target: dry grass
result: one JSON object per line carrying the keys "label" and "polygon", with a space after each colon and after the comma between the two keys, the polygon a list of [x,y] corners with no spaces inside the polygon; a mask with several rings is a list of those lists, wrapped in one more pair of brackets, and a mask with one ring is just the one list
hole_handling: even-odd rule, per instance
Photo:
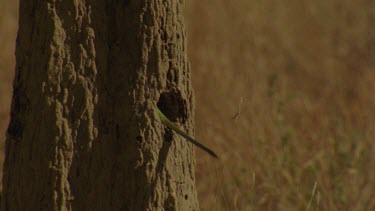
{"label": "dry grass", "polygon": [[[15,49],[15,44],[17,27],[18,13],[18,1],[9,1],[5,3],[1,1],[0,6],[0,44],[1,48],[0,55],[0,163],[2,166],[3,160],[3,156],[5,133],[9,119],[10,107],[11,103],[12,87],[12,81],[14,73],[15,61],[14,53]],[[0,170],[0,176],[2,175],[1,173],[2,167]]]}
{"label": "dry grass", "polygon": [[[186,1],[190,59],[192,64],[196,101],[196,136],[222,154],[222,160],[217,162],[197,150],[198,157],[197,184],[202,210],[375,210],[375,171],[370,171],[375,164],[375,154],[373,144],[375,132],[375,59],[375,31],[372,26],[375,19],[374,4],[369,1],[305,1],[292,0],[283,4],[275,0],[258,1],[254,0],[230,1],[207,0],[203,1]],[[17,10],[14,1],[0,5],[0,40],[2,48],[0,55],[0,131],[3,135],[8,119],[14,63],[14,48]]]}
{"label": "dry grass", "polygon": [[[260,1],[217,1],[209,0],[204,3],[188,1],[187,12],[190,58],[192,64],[196,101],[197,137],[207,142],[225,156],[224,162],[218,164],[198,152],[198,186],[200,203],[203,210],[306,210],[309,205],[309,210],[375,210],[374,194],[375,186],[374,172],[370,170],[375,163],[374,150],[375,78],[375,31],[372,26],[375,14],[370,8],[375,8],[368,1],[346,2],[337,0],[308,2],[295,0],[282,3],[276,0]],[[237,112],[241,103],[241,111],[235,120],[231,119]]]}

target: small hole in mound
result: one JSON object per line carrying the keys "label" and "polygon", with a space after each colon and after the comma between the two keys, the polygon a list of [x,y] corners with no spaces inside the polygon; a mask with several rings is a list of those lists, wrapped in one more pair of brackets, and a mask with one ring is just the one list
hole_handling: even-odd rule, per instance
{"label": "small hole in mound", "polygon": [[188,195],[186,193],[184,197],[185,199],[186,201],[188,199]]}
{"label": "small hole in mound", "polygon": [[172,130],[171,130],[168,128],[166,128],[164,135],[164,140],[167,142],[171,142],[173,138],[173,135]]}
{"label": "small hole in mound", "polygon": [[137,136],[136,139],[138,142],[142,143],[144,139],[143,138],[142,136]]}
{"label": "small hole in mound", "polygon": [[158,108],[172,121],[175,122],[179,119],[183,125],[186,122],[187,118],[186,102],[182,99],[180,91],[176,90],[169,90],[171,91],[161,93],[159,100],[157,104]]}

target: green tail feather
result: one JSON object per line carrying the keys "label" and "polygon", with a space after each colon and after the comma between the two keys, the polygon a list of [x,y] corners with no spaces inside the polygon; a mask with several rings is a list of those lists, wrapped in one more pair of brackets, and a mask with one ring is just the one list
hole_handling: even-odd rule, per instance
{"label": "green tail feather", "polygon": [[182,131],[167,118],[159,109],[160,108],[156,108],[158,112],[159,117],[162,123],[168,127],[173,130],[180,135],[193,144],[198,147],[210,154],[212,156],[216,158],[219,158],[215,152],[214,152],[210,149],[202,144],[198,142],[188,135]]}

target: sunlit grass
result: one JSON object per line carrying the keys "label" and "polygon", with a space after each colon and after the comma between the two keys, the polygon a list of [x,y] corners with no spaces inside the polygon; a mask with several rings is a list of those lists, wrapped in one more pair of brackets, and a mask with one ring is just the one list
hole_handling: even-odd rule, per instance
{"label": "sunlit grass", "polygon": [[[229,157],[229,161],[222,165],[223,176],[221,183],[224,194],[211,182],[212,162],[203,156],[198,156],[198,186],[200,203],[203,210],[211,210],[216,204],[207,197],[214,194],[221,199],[220,210],[375,210],[374,194],[375,182],[371,169],[375,160],[373,147],[375,108],[373,94],[375,90],[374,48],[369,48],[375,41],[371,20],[375,15],[368,10],[371,6],[362,1],[355,3],[334,0],[310,2],[291,1],[287,4],[271,0],[265,1],[217,2],[209,1],[205,4],[188,3],[188,32],[190,36],[189,45],[196,99],[197,136]],[[240,99],[245,99],[241,105],[241,112],[237,115]],[[253,187],[252,175],[256,175],[256,181]]]}

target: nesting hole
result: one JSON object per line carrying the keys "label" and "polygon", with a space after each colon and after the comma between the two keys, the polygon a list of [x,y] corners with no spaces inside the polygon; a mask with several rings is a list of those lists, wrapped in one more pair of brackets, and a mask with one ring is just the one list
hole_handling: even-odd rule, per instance
{"label": "nesting hole", "polygon": [[163,112],[166,116],[169,119],[173,122],[175,122],[180,121],[183,125],[187,120],[187,114],[186,103],[182,98],[180,91],[176,90],[172,90],[170,91],[161,93],[157,105],[161,112]]}

